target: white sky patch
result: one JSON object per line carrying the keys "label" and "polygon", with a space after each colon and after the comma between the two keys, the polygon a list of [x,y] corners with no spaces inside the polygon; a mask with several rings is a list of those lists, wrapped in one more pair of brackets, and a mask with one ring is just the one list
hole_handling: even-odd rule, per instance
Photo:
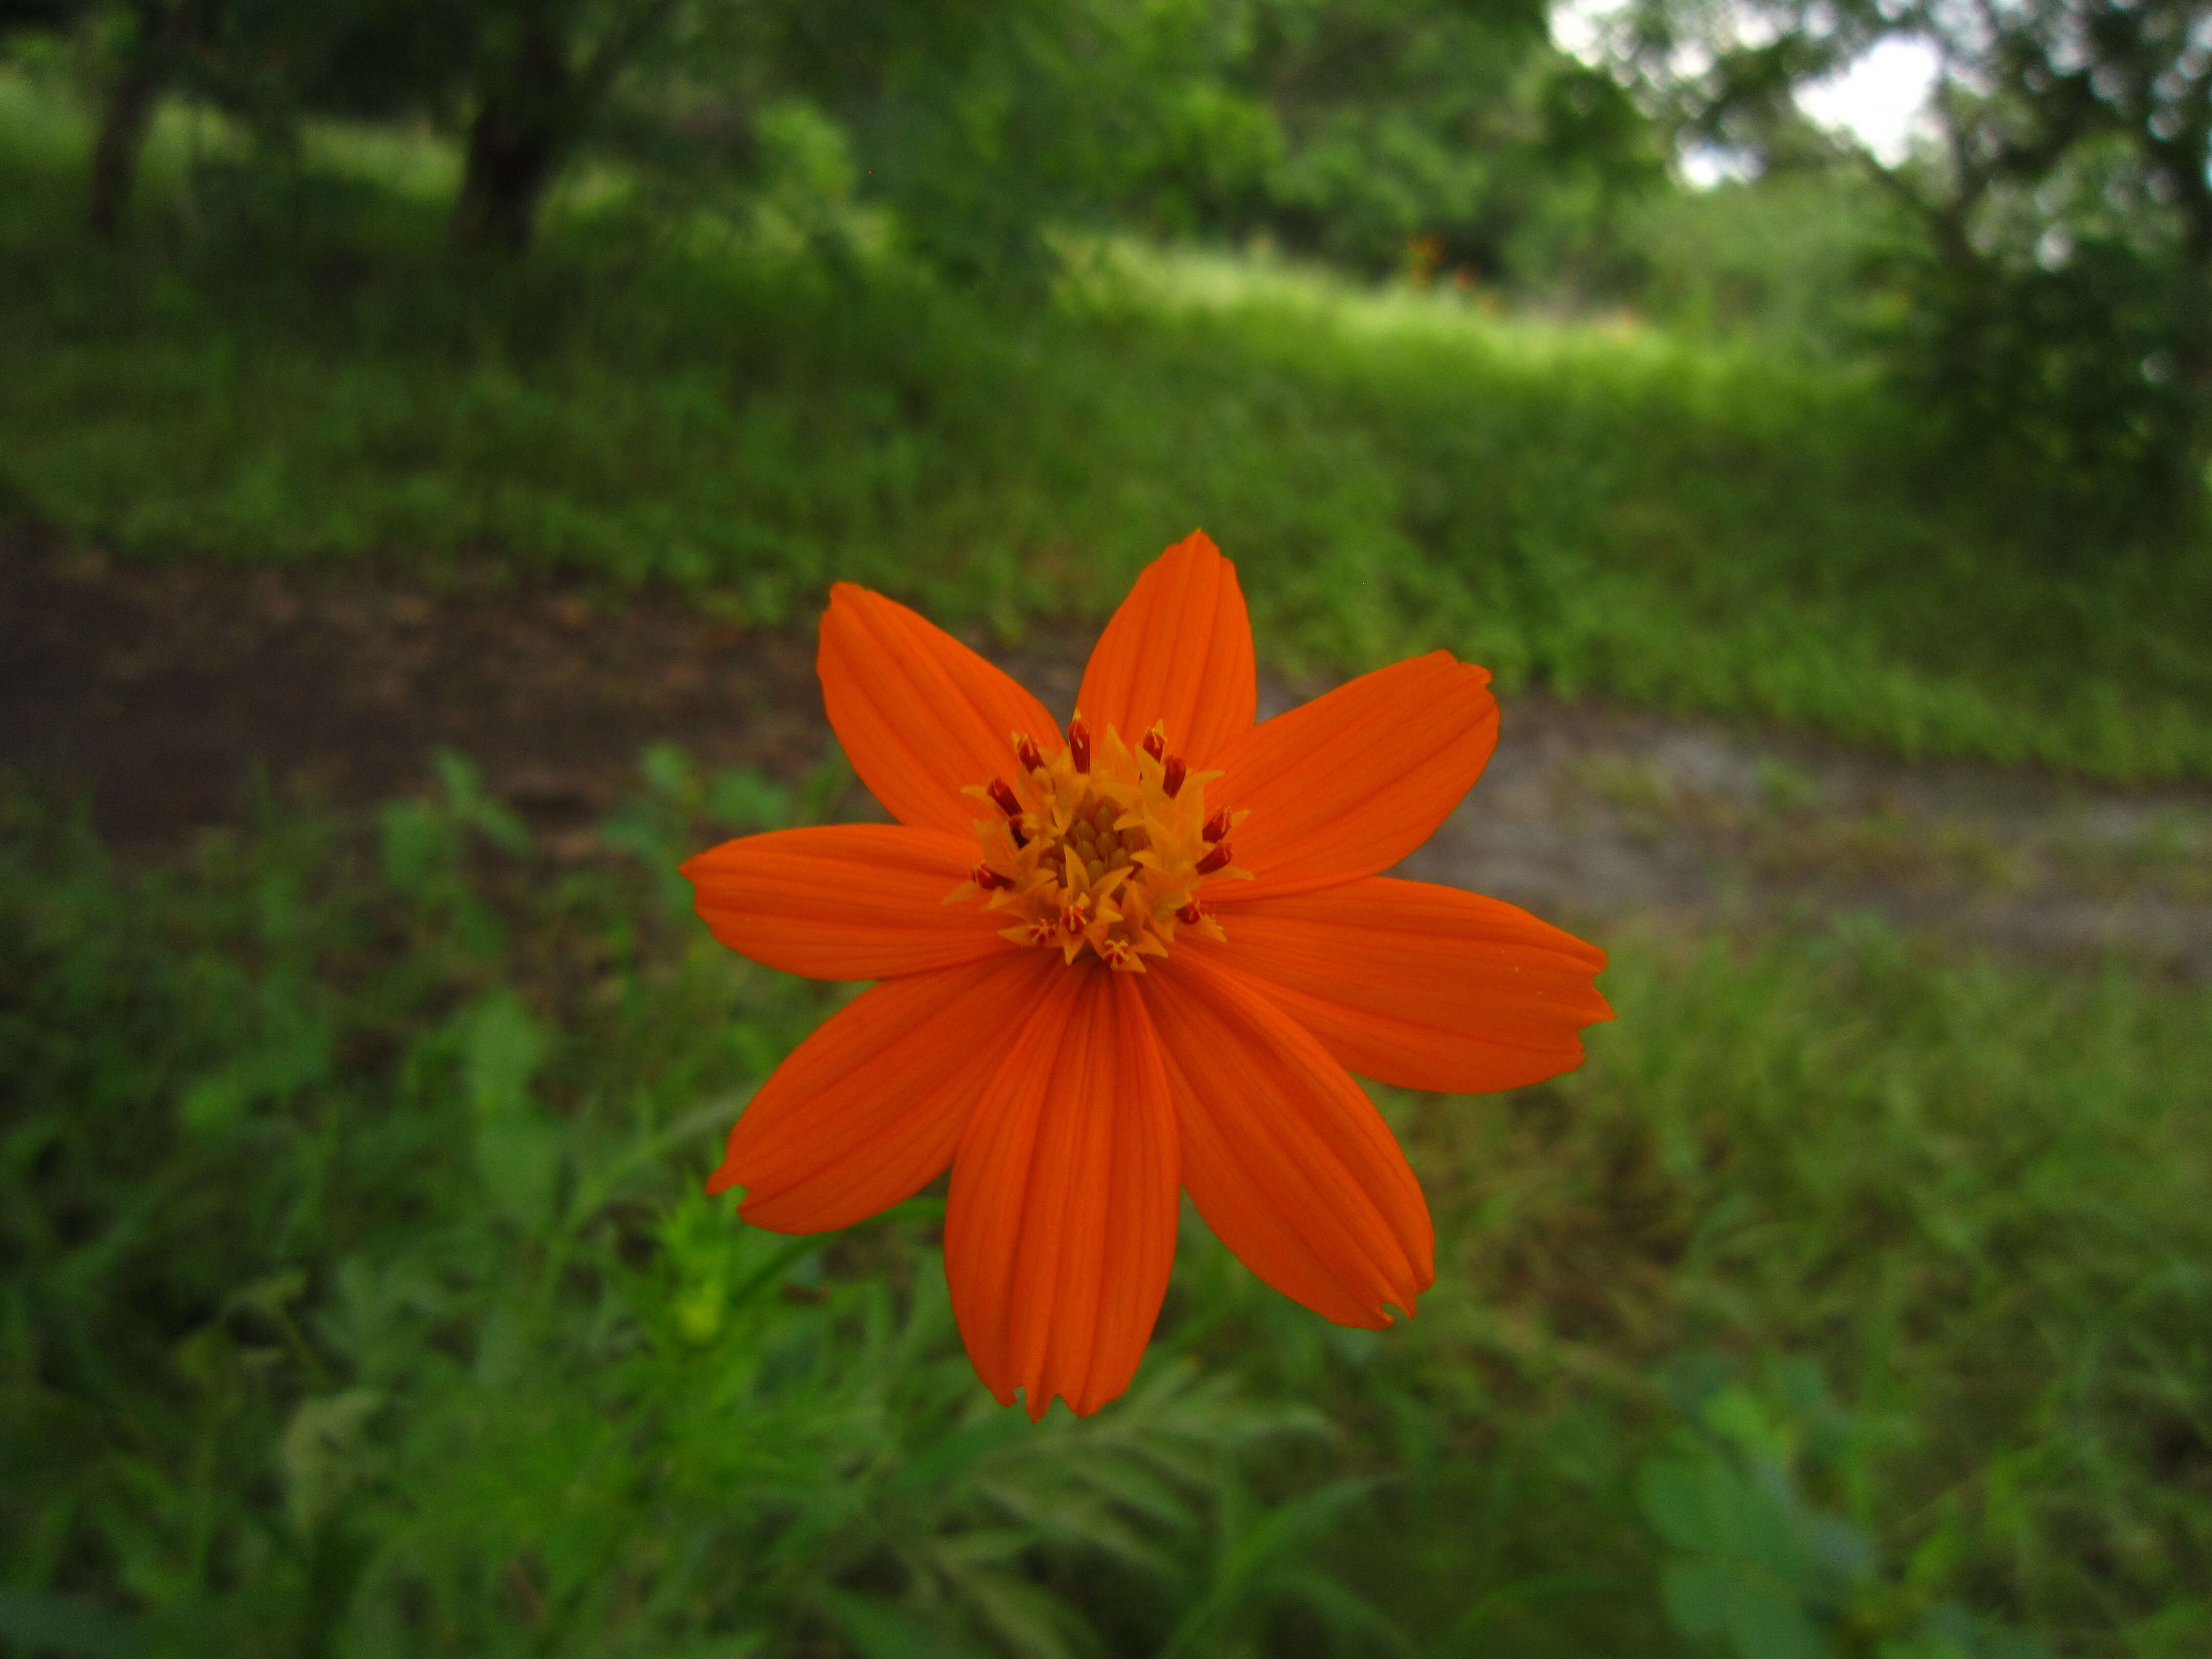
{"label": "white sky patch", "polygon": [[1924,124],[1929,93],[1937,75],[1936,54],[1924,40],[1893,38],[1885,40],[1842,73],[1805,86],[1796,95],[1799,106],[1815,123],[1850,131],[1882,162],[1901,161]]}
{"label": "white sky patch", "polygon": [[1723,183],[1740,181],[1751,178],[1753,172],[1748,155],[1740,150],[1710,145],[1685,145],[1677,159],[1683,181],[1694,190],[1709,190]]}
{"label": "white sky patch", "polygon": [[[1886,163],[1901,160],[1923,128],[1937,68],[1935,52],[1923,41],[1891,38],[1842,72],[1802,88],[1796,95],[1800,107],[1817,124],[1850,132]],[[1607,27],[1626,0],[1556,0],[1550,15],[1553,39],[1561,50],[1594,66],[1605,64]],[[1742,159],[1721,150],[1693,148],[1680,158],[1686,181],[1700,188],[1747,174]],[[1699,64],[1686,62],[1675,66],[1684,73],[1694,72]]]}
{"label": "white sky patch", "polygon": [[1550,22],[1552,38],[1559,49],[1585,64],[1601,64],[1604,56],[1603,29],[1607,19],[1621,7],[1624,0],[1557,0],[1551,9]]}

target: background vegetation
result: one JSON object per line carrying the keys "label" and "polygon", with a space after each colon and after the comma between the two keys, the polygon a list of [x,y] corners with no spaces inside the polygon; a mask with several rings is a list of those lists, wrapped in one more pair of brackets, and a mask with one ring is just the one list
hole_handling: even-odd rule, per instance
{"label": "background vegetation", "polygon": [[8,1553],[0,1632],[31,1650],[96,1653],[1662,1653],[1711,1633],[1739,1655],[2189,1653],[2212,1590],[2212,1470],[2203,1435],[2207,1141],[2208,996],[2118,969],[2071,979],[1942,963],[1878,933],[1842,931],[1741,955],[1628,941],[1607,981],[1620,1012],[1581,1073],[1505,1098],[1389,1098],[1440,1218],[1442,1276],[1417,1322],[1385,1335],[1329,1328],[1268,1292],[1191,1224],[1159,1334],[1130,1397],[1093,1419],[1030,1427],[976,1389],[951,1324],[924,1198],[848,1235],[793,1240],[749,1232],[699,1185],[746,1090],[835,1000],[701,939],[667,872],[684,848],[809,809],[745,773],[703,781],[665,750],[602,838],[629,860],[556,865],[448,757],[441,795],[357,828],[279,812],[170,870],[122,872],[74,828],[16,804],[0,878],[0,1059],[16,1091],[6,1145]]}
{"label": "background vegetation", "polygon": [[1664,330],[1623,319],[1593,328],[1490,311],[1491,289],[1367,292],[1306,268],[1069,233],[1058,277],[1032,298],[948,285],[882,241],[858,209],[831,222],[832,259],[769,200],[747,222],[665,215],[616,180],[581,183],[528,263],[487,264],[449,249],[441,215],[453,159],[426,143],[349,129],[309,131],[297,169],[256,170],[228,130],[184,118],[155,134],[149,185],[170,190],[124,244],[75,234],[85,133],[20,79],[0,84],[17,186],[0,210],[0,447],[15,498],[45,520],[137,555],[400,563],[444,580],[553,570],[680,584],[738,615],[780,623],[851,576],[1012,633],[1035,614],[1103,614],[1151,550],[1200,522],[1237,556],[1277,660],[1346,670],[1442,643],[1522,684],[1803,722],[1905,751],[2045,762],[2123,778],[2212,773],[2212,685],[2198,642],[2212,625],[2212,574],[2198,540],[2049,550],[1984,475],[1952,465],[1929,420],[1865,365],[1775,343],[1852,302],[1808,234],[1843,236],[1808,186],[1646,206],[1632,228],[1651,295],[1684,319]]}
{"label": "background vegetation", "polygon": [[[1571,1078],[1486,1102],[1390,1098],[1444,1233],[1440,1285],[1417,1323],[1382,1337],[1326,1327],[1261,1290],[1192,1224],[1154,1350],[1124,1403],[1034,1431],[976,1389],[948,1319],[927,1196],[836,1239],[751,1234],[698,1181],[745,1093],[842,994],[756,970],[698,939],[669,871],[707,838],[829,812],[848,780],[705,776],[665,749],[583,860],[539,849],[460,757],[440,760],[434,793],[358,817],[267,806],[252,829],[123,866],[60,803],[15,788],[0,830],[0,1650],[63,1654],[1661,1654],[1954,1659],[2199,1652],[2212,1613],[2212,1352],[2207,1352],[2207,992],[2127,967],[2040,971],[1957,959],[1850,922],[1752,946],[1601,933],[1619,1018]],[[1790,91],[1893,30],[1954,28],[1948,10],[1638,9],[1601,67],[1564,55],[1522,0],[973,0],[933,8],[623,0],[274,5],[254,0],[0,1],[0,515],[140,559],[374,566],[429,585],[498,586],[545,574],[672,588],[735,621],[804,627],[830,580],[854,576],[1012,636],[1041,617],[1099,617],[1163,542],[1202,523],[1238,561],[1272,661],[1334,673],[1442,643],[1524,684],[1793,724],[1888,749],[2150,780],[2212,775],[2212,560],[2203,516],[2208,389],[2194,186],[2157,183],[2208,140],[2212,52],[2185,9],[1999,8],[2013,46],[1945,91],[1933,141],[1877,165],[1798,116]],[[1684,137],[1732,146],[1752,178],[1692,192],[1673,167]]]}

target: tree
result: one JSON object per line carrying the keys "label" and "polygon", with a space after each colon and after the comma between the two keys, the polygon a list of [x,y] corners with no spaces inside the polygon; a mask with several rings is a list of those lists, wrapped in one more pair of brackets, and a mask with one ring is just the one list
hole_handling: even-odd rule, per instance
{"label": "tree", "polygon": [[[617,79],[680,10],[677,0],[6,0],[27,21],[78,32],[102,64],[101,114],[93,160],[88,215],[95,229],[112,234],[129,204],[146,134],[162,96],[180,89],[217,106],[280,149],[289,143],[301,117],[319,112],[381,117],[417,112],[465,127],[464,182],[453,221],[457,240],[513,252],[528,245],[546,187],[589,137]],[[733,9],[737,0],[685,0],[683,10]]]}
{"label": "tree", "polygon": [[[1909,210],[1925,238],[1905,271],[1915,307],[1899,336],[1909,372],[1968,430],[1996,441],[2029,477],[2038,512],[2059,492],[2071,533],[2087,514],[2144,525],[2199,510],[2212,439],[2212,9],[2202,0],[1747,0],[1716,6],[1685,0],[1644,0],[1623,47],[1696,132],[1769,157],[1823,152],[1863,169]],[[1796,112],[1791,94],[1893,38],[1924,42],[1937,63],[1930,140],[1902,161],[1887,162],[1847,137],[1816,132]]]}
{"label": "tree", "polygon": [[463,183],[452,223],[456,240],[468,245],[517,252],[530,243],[545,191],[559,169],[572,159],[601,115],[617,78],[678,13],[677,0],[482,0],[464,9],[467,23],[461,50],[472,112],[468,126]]}
{"label": "tree", "polygon": [[1660,157],[1648,121],[1614,82],[1553,49],[1542,0],[1243,0],[1203,5],[1213,70],[1223,87],[1264,111],[1273,137],[1264,162],[1236,179],[1200,182],[1189,190],[1204,218],[1223,227],[1265,230],[1287,244],[1371,270],[1399,264],[1416,236],[1431,259],[1491,277],[1514,264],[1516,242],[1550,217],[1602,213],[1619,196],[1657,179]]}
{"label": "tree", "polygon": [[95,234],[112,237],[118,229],[133,194],[144,142],[161,97],[169,86],[189,73],[196,48],[204,37],[208,15],[200,0],[132,0],[125,5],[106,7],[88,4],[70,8],[70,21],[97,30],[108,46],[100,120],[88,181],[88,220]]}

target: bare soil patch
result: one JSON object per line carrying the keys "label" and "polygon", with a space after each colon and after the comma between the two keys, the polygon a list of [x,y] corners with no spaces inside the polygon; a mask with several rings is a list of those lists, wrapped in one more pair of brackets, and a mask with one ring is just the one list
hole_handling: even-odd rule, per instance
{"label": "bare soil patch", "polygon": [[[678,598],[570,586],[435,592],[368,576],[120,565],[33,533],[0,544],[0,767],[46,794],[83,799],[101,834],[127,854],[159,856],[204,827],[244,821],[261,788],[337,807],[424,789],[438,748],[460,750],[532,825],[574,846],[636,781],[638,756],[652,742],[674,741],[709,767],[749,765],[790,779],[817,765],[832,744],[813,671],[811,629],[753,630],[716,620]],[[2123,955],[2194,976],[2212,975],[2212,788],[2124,789],[2032,771],[1908,763],[1792,734],[1530,694],[1505,699],[1502,741],[1486,777],[1405,872],[1486,891],[1599,933],[1627,924],[1763,932],[1869,912],[1901,931],[2031,957]],[[1049,627],[994,653],[1065,718],[1091,639],[1088,629]],[[1324,689],[1265,678],[1263,715]]]}

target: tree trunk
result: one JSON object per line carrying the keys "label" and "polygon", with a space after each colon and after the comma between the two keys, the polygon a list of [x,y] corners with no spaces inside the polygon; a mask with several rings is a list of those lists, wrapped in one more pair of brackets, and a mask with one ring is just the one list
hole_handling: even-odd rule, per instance
{"label": "tree trunk", "polygon": [[463,245],[516,254],[526,249],[534,233],[539,204],[572,135],[576,99],[562,40],[540,23],[527,29],[509,76],[486,88],[470,134],[462,187],[452,224],[453,237]]}
{"label": "tree trunk", "polygon": [[548,123],[517,123],[511,112],[489,105],[480,112],[471,131],[463,183],[451,228],[456,242],[512,254],[525,252],[532,239],[538,207],[562,149],[560,137]]}
{"label": "tree trunk", "polygon": [[160,78],[150,67],[141,64],[127,68],[109,89],[93,160],[88,217],[91,228],[104,238],[116,234],[133,192],[143,145],[161,90]]}

